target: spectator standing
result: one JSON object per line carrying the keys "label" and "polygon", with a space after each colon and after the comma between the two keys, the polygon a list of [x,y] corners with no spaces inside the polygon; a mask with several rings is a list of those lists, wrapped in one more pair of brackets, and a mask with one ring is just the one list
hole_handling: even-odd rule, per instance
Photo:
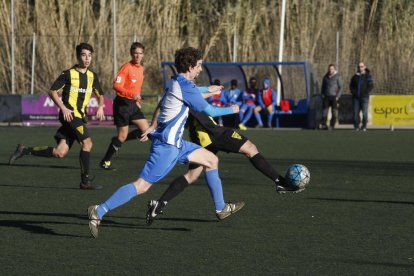
{"label": "spectator standing", "polygon": [[[357,72],[352,78],[350,82],[350,90],[353,97],[354,124],[355,130],[359,130],[366,131],[368,118],[368,112],[369,96],[374,86],[373,79],[368,68],[367,69],[363,61],[358,64]],[[362,122],[362,126],[360,126],[360,114],[361,110],[363,117]]]}
{"label": "spectator standing", "polygon": [[323,78],[321,91],[323,102],[323,112],[322,125],[322,129],[328,129],[327,122],[328,112],[331,107],[331,115],[330,126],[333,130],[337,121],[338,115],[338,101],[342,93],[343,87],[343,82],[342,78],[338,72],[333,64],[329,64],[327,72]]}

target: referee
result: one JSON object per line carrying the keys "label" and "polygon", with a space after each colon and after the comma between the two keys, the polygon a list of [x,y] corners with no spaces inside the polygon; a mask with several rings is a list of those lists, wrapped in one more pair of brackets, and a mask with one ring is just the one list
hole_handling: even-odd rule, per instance
{"label": "referee", "polygon": [[[113,86],[117,94],[116,98],[114,100],[113,105],[114,123],[117,128],[117,136],[113,137],[112,138],[105,155],[98,166],[106,170],[115,170],[111,163],[111,159],[115,152],[117,152],[124,142],[129,140],[138,139],[141,135],[149,126],[149,125],[141,110],[141,90],[144,78],[144,69],[142,62],[144,55],[145,47],[140,42],[133,42],[130,49],[131,60],[121,67],[115,78]],[[138,128],[138,131],[133,131],[129,134],[129,125],[132,124]]]}
{"label": "referee", "polygon": [[[57,106],[60,108],[59,119],[61,126],[57,131],[54,137],[57,143],[56,147],[43,146],[33,147],[29,147],[19,144],[9,160],[10,166],[19,158],[25,155],[31,155],[36,156],[62,158],[67,155],[75,140],[81,145],[81,150],[79,156],[81,175],[80,189],[99,189],[103,186],[94,185],[89,177],[90,152],[92,148],[92,141],[86,124],[87,120],[86,115],[86,107],[93,92],[98,97],[99,105],[96,115],[97,119],[103,119],[104,115],[103,107],[104,103],[103,92],[97,74],[88,69],[92,60],[92,55],[94,51],[92,46],[86,43],[82,43],[76,46],[76,52],[78,64],[67,70],[63,71],[53,84],[50,90],[49,95]],[[61,90],[62,98],[61,100],[58,94]]]}

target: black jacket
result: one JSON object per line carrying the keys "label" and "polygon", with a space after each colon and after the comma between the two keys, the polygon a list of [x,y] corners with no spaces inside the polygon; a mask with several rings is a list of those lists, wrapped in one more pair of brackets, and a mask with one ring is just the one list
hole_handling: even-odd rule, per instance
{"label": "black jacket", "polygon": [[357,73],[353,76],[350,82],[350,90],[353,97],[360,98],[368,97],[374,86],[372,77],[369,70],[365,68],[365,74]]}

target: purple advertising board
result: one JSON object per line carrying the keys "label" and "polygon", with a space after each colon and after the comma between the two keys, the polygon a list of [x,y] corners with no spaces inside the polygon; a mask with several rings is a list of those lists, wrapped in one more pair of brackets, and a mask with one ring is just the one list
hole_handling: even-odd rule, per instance
{"label": "purple advertising board", "polygon": [[[59,124],[58,116],[59,112],[59,109],[48,95],[38,95],[34,96],[22,96],[22,114],[21,118],[23,123],[28,125],[35,124]],[[113,98],[105,97],[104,107],[105,119],[101,121],[96,119],[95,115],[98,107],[98,102],[97,98],[93,95],[90,100],[88,105],[86,109],[89,119],[88,124],[113,124],[113,109],[112,111]]]}

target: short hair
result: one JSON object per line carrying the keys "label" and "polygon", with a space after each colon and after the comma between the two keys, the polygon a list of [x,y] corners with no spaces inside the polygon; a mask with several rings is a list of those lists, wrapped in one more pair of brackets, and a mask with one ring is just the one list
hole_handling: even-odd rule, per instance
{"label": "short hair", "polygon": [[232,79],[231,81],[231,85],[237,86],[238,82],[237,83],[237,79]]}
{"label": "short hair", "polygon": [[328,68],[331,67],[337,68],[335,66],[335,64],[330,64],[329,63]]}
{"label": "short hair", "polygon": [[190,47],[186,48],[182,48],[176,51],[175,54],[175,66],[179,74],[180,73],[184,73],[190,70],[190,66],[194,68],[197,64],[197,60],[198,61],[202,59],[202,53],[199,49],[191,48],[193,47]]}
{"label": "short hair", "polygon": [[80,44],[76,46],[76,56],[79,57],[80,57],[81,54],[83,49],[89,50],[92,54],[94,51],[94,50],[92,46],[90,44],[86,43],[80,43]]}
{"label": "short hair", "polygon": [[131,45],[130,50],[130,54],[131,54],[138,48],[139,48],[145,51],[145,48],[143,44],[139,42],[133,42]]}
{"label": "short hair", "polygon": [[221,85],[221,81],[219,79],[215,79],[213,82],[213,85]]}

